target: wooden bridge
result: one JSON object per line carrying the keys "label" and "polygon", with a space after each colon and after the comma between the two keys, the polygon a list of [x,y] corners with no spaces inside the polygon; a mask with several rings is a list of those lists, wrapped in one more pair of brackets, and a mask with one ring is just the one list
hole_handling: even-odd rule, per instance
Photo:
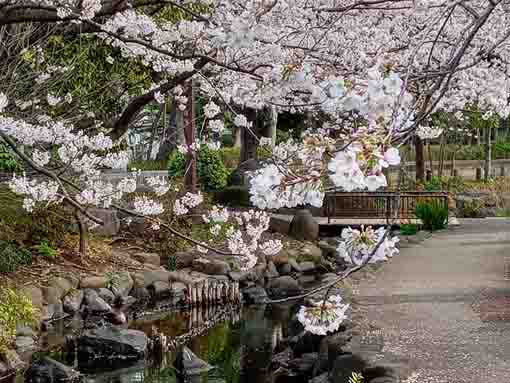
{"label": "wooden bridge", "polygon": [[[416,205],[422,202],[437,201],[448,209],[448,192],[396,192],[392,191],[374,192],[345,192],[335,191],[326,194],[322,208],[310,208],[316,222],[321,226],[334,225],[334,226],[381,225],[391,224],[398,225],[408,223],[421,223],[415,214]],[[283,209],[272,215],[272,221],[279,221],[284,225],[289,224],[292,220],[296,209]],[[453,216],[449,224],[458,224]],[[279,224],[274,222],[275,226]]]}
{"label": "wooden bridge", "polygon": [[323,211],[324,215],[327,219],[327,223],[330,224],[337,220],[357,218],[363,220],[375,220],[388,224],[411,223],[417,221],[415,213],[416,206],[420,203],[435,201],[442,205],[448,209],[448,193],[444,192],[421,192],[417,191],[407,192],[397,192],[385,191],[383,192],[334,192],[326,194]]}

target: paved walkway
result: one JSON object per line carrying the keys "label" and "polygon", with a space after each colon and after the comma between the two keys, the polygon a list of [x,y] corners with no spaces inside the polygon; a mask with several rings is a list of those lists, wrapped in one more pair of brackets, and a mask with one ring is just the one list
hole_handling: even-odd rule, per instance
{"label": "paved walkway", "polygon": [[400,250],[402,254],[377,272],[375,278],[359,282],[357,300],[372,329],[371,334],[378,333],[381,337],[384,357],[391,360],[405,361],[406,367],[420,375],[417,383],[465,383],[510,382],[510,279],[510,275],[505,275],[505,258],[510,257],[510,220],[461,220],[461,226],[445,232],[437,234],[418,245]]}

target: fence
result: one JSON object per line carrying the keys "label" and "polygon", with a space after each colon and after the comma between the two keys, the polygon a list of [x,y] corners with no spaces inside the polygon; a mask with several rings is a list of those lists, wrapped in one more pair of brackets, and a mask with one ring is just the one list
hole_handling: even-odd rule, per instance
{"label": "fence", "polygon": [[443,192],[350,192],[334,192],[326,194],[324,208],[329,224],[332,218],[367,218],[384,219],[388,224],[393,219],[399,219],[407,220],[416,218],[415,213],[416,205],[421,202],[436,200],[448,208],[448,194]]}

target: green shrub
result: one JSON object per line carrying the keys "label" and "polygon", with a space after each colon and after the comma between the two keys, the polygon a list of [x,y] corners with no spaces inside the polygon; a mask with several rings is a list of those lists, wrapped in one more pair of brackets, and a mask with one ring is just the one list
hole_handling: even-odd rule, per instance
{"label": "green shrub", "polygon": [[400,234],[403,235],[415,235],[418,231],[418,225],[414,224],[401,224],[400,227]]}
{"label": "green shrub", "polygon": [[42,241],[41,243],[35,246],[34,247],[37,252],[38,255],[41,256],[48,258],[55,258],[57,255],[57,251],[53,248],[51,247],[47,241]]}
{"label": "green shrub", "polygon": [[32,263],[32,253],[28,250],[20,247],[14,242],[10,241],[6,241],[0,240],[0,273],[15,272],[19,266],[24,265],[28,265]]}
{"label": "green shrub", "polygon": [[473,200],[465,200],[467,201],[463,201],[458,212],[459,217],[468,218],[481,218],[483,215],[482,209],[484,208],[484,203],[483,201]]}
{"label": "green shrub", "polygon": [[433,231],[444,229],[447,225],[448,221],[448,207],[438,201],[432,201],[428,202],[418,203],[416,206],[415,213],[417,217],[422,221],[423,228],[426,230]]}
{"label": "green shrub", "polygon": [[231,186],[219,191],[214,192],[214,201],[219,204],[225,206],[246,207],[251,206],[249,190],[247,187],[241,186]]}
{"label": "green shrub", "polygon": [[7,352],[8,347],[16,333],[16,329],[18,325],[32,325],[36,323],[38,316],[38,312],[34,307],[30,299],[10,288],[2,287],[0,290],[0,357]]}
{"label": "green shrub", "polygon": [[0,142],[0,171],[7,172],[18,172],[22,170],[22,168],[20,164],[6,145]]}
{"label": "green shrub", "polygon": [[203,187],[204,190],[219,190],[225,188],[228,182],[228,178],[230,173],[223,162],[218,151],[211,150],[204,145],[200,150],[198,156],[198,174],[200,179],[200,183]]}
{"label": "green shrub", "polygon": [[506,207],[507,208],[501,208],[497,210],[496,215],[498,217],[510,218],[510,208]]}
{"label": "green shrub", "polygon": [[[212,150],[204,145],[198,150],[197,167],[198,177],[203,190],[209,191],[214,190],[218,190],[224,188],[227,184],[229,172],[223,161],[219,151]],[[185,176],[186,157],[181,153],[177,151],[172,153],[168,162],[168,170],[170,178],[181,178]]]}
{"label": "green shrub", "polygon": [[435,176],[433,177],[432,177],[430,181],[425,182],[424,187],[425,190],[428,191],[440,191],[443,189],[443,185],[442,181],[440,177]]}

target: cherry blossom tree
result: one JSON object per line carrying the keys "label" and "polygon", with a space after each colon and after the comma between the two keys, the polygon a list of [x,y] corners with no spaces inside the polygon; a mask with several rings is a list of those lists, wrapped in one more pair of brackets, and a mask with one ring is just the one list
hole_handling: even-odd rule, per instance
{"label": "cherry blossom tree", "polygon": [[[24,206],[28,211],[38,204],[66,203],[86,224],[102,222],[89,211],[91,207],[111,207],[151,222],[153,229],[165,229],[194,243],[201,252],[225,253],[178,232],[171,224],[158,219],[164,207],[147,196],[137,196],[131,209],[121,205],[123,195],[136,191],[132,176],[115,185],[100,179],[101,168],[124,166],[128,155],[117,148],[134,120],[146,105],[171,95],[181,111],[191,107],[187,91],[191,83],[208,102],[203,111],[209,127],[217,132],[223,128],[220,106],[234,115],[234,125],[253,134],[253,123],[243,111],[270,108],[277,111],[307,114],[310,127],[300,140],[290,140],[272,148],[272,158],[250,179],[251,202],[259,209],[274,209],[308,204],[321,207],[325,193],[331,188],[375,190],[388,185],[382,170],[400,164],[399,146],[416,140],[417,156],[422,156],[422,136],[431,133],[429,117],[434,111],[455,112],[474,102],[483,110],[506,118],[509,112],[508,41],[509,2],[501,0],[77,0],[0,0],[0,26],[10,33],[21,25],[40,26],[63,36],[87,35],[107,43],[122,60],[135,60],[147,68],[154,80],[147,88],[124,96],[122,110],[107,120],[90,119],[90,135],[77,128],[78,118],[62,118],[52,110],[70,100],[67,95],[49,91],[43,101],[0,84],[0,138],[42,177],[35,179],[15,175],[10,184],[12,190],[25,196]],[[229,252],[245,259],[248,268],[256,264],[256,251],[274,255],[281,247],[281,243],[259,243],[262,232],[268,228],[268,214],[255,211],[244,214],[230,213],[227,224],[224,211],[218,208],[205,217],[213,234],[225,233]],[[342,250],[354,265],[349,274],[373,261],[386,259],[394,254],[394,242],[385,232],[365,231],[346,233]],[[34,88],[65,75],[69,68],[44,65],[38,60],[30,73]],[[172,210],[177,217],[200,204],[202,195],[181,193]],[[332,330],[346,312],[339,298],[326,297],[327,307],[338,310],[326,328]],[[322,310],[306,309],[299,315],[313,327],[322,321]],[[174,188],[158,178],[150,181],[157,196]],[[190,141],[181,151],[192,154],[198,145]],[[23,76],[14,69],[11,73],[15,83]],[[417,167],[417,178],[423,178],[423,164]],[[179,12],[179,18],[168,16]]]}

